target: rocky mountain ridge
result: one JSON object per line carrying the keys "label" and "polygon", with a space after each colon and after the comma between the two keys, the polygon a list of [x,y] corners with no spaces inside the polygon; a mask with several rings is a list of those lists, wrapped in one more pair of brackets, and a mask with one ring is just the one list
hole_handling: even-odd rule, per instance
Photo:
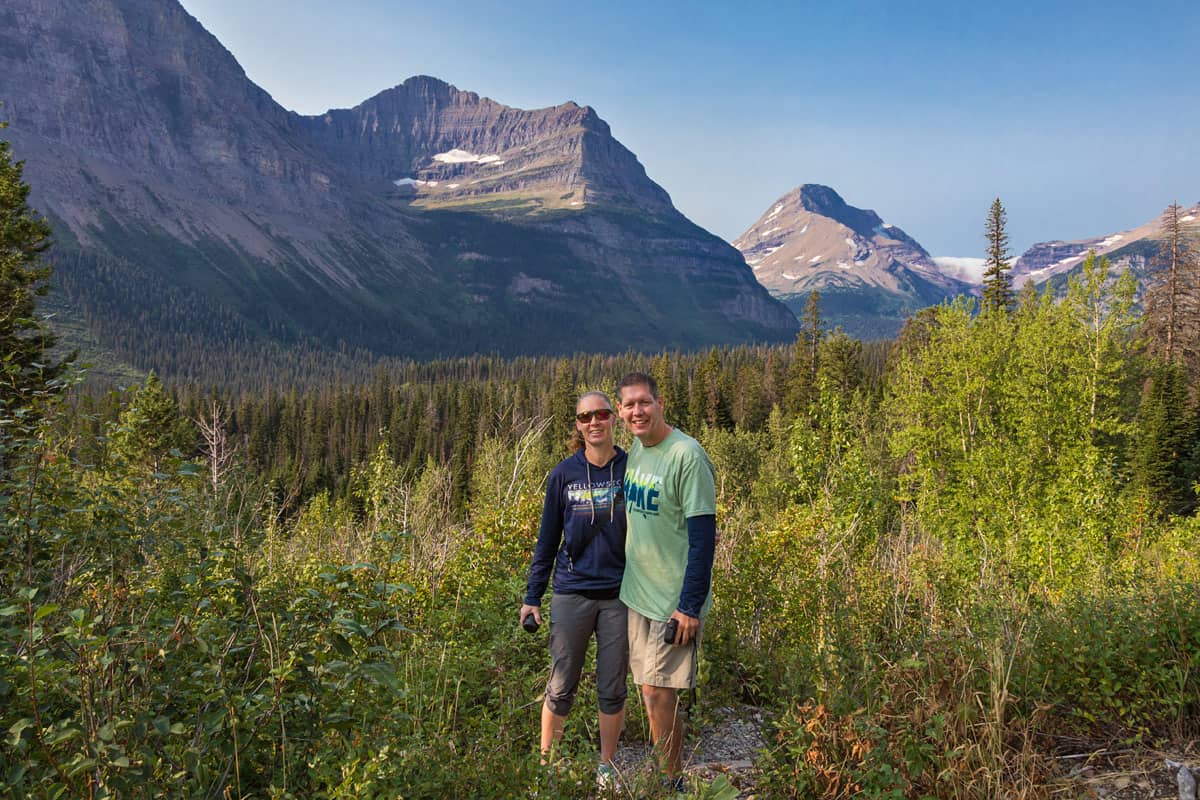
{"label": "rocky mountain ridge", "polygon": [[[1145,269],[1148,259],[1155,256],[1161,246],[1162,232],[1161,216],[1139,226],[1116,233],[1074,241],[1055,240],[1034,244],[1013,262],[1011,273],[1015,287],[1030,282],[1040,284],[1050,281],[1060,281],[1078,270],[1090,251],[1109,258],[1116,272],[1132,268],[1139,274]],[[1184,234],[1200,242],[1200,203],[1183,210],[1180,218]]]}
{"label": "rocky mountain ridge", "polygon": [[348,166],[356,176],[380,190],[390,185],[415,195],[419,204],[428,207],[469,207],[497,195],[512,196],[514,209],[579,208],[591,201],[660,214],[674,213],[668,194],[650,180],[634,155],[613,139],[609,127],[592,108],[570,102],[552,108],[529,110],[511,108],[427,76],[416,76],[348,110],[331,110],[320,116],[301,118],[310,135],[336,162]]}
{"label": "rocky mountain ridge", "polygon": [[197,351],[219,364],[221,353],[295,347],[421,357],[486,351],[506,354],[693,347],[725,342],[790,340],[796,319],[761,287],[734,248],[685,219],[593,109],[571,103],[533,111],[514,109],[429,77],[415,77],[352,108],[307,117],[285,110],[248,79],[231,54],[174,0],[10,0],[0,11],[0,119],[34,189],[33,204],[53,221],[59,243],[57,276],[64,311],[139,364],[198,376],[187,357]]}
{"label": "rocky mountain ridge", "polygon": [[850,206],[831,188],[817,184],[803,184],[779,199],[732,244],[742,252],[758,280],[799,315],[812,290],[820,291],[823,313],[831,324],[839,325],[847,332],[867,339],[894,335],[910,313],[972,289],[968,283],[945,274],[919,243],[899,228],[882,220],[875,212]]}

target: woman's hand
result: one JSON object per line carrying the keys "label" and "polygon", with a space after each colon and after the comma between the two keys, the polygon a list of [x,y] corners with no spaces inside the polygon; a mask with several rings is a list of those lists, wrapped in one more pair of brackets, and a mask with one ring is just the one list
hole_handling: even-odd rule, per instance
{"label": "woman's hand", "polygon": [[523,604],[520,609],[518,620],[518,624],[521,625],[527,616],[532,613],[536,622],[540,626],[542,622],[542,618],[540,612],[540,606],[534,605]]}

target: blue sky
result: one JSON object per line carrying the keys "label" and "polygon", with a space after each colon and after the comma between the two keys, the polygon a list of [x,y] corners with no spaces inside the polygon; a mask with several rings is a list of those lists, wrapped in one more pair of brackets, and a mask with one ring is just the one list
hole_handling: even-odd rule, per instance
{"label": "blue sky", "polygon": [[1200,3],[1191,2],[1089,3],[868,3],[550,2],[386,2],[382,0],[182,0],[185,7],[235,55],[250,77],[288,109],[311,114],[355,104],[415,74],[428,74],[509,105],[534,109],[571,100],[594,107],[687,216],[727,240],[737,237],[780,196],[801,183],[829,184],[851,204],[876,210],[885,220],[901,226],[935,255],[983,256],[983,222],[991,200],[999,195],[1007,209],[1014,256],[1036,241],[1101,235],[1143,224],[1174,200],[1189,206],[1200,199]]}

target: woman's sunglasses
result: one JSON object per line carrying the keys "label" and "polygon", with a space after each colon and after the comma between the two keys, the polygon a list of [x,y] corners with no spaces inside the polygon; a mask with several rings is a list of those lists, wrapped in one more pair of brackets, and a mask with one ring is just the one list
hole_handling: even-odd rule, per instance
{"label": "woman's sunglasses", "polygon": [[594,418],[602,422],[608,421],[612,417],[613,411],[610,409],[600,409],[592,411],[580,412],[575,415],[578,422],[585,424],[590,423]]}

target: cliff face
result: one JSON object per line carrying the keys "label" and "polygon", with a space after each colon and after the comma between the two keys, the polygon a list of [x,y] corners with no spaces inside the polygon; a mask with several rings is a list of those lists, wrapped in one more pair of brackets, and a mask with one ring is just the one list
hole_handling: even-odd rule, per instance
{"label": "cliff face", "polygon": [[921,245],[899,228],[883,221],[875,212],[850,206],[830,187],[806,183],[779,199],[734,244],[745,256],[760,283],[799,314],[812,290],[820,291],[823,312],[831,325],[839,325],[850,334],[868,338],[892,336],[898,331],[907,316],[915,311],[961,293],[971,293],[970,285],[942,273]]}
{"label": "cliff face", "polygon": [[69,313],[93,322],[123,319],[129,324],[104,324],[103,344],[126,348],[131,331],[148,325],[178,347],[224,348],[252,343],[424,356],[482,351],[512,353],[665,347],[790,338],[796,320],[758,285],[736,250],[687,221],[592,109],[571,104],[530,111],[511,108],[429,77],[415,77],[354,107],[307,118],[287,111],[247,79],[234,58],[173,0],[9,0],[0,11],[0,114],[34,191],[33,202],[54,221],[62,255],[59,274]]}
{"label": "cliff face", "polygon": [[[295,202],[312,206],[326,203],[330,180],[302,129],[263,91],[248,81],[233,57],[178,5],[141,0],[70,2],[38,2],[11,0],[0,13],[0,91],[13,140],[51,147],[83,163],[99,163],[119,168],[127,176],[177,188],[200,189],[195,193],[247,205],[268,206],[303,188]],[[39,183],[39,192],[62,200],[62,186]]]}
{"label": "cliff face", "polygon": [[431,207],[469,206],[484,196],[511,193],[516,206],[531,210],[578,208],[590,203],[621,206],[659,214],[673,212],[668,194],[650,180],[634,155],[612,138],[610,130],[591,108],[570,104],[532,111],[511,108],[429,77],[419,76],[381,93],[354,108],[301,119],[308,132],[330,157],[379,190],[394,186],[412,193],[419,204]]}

